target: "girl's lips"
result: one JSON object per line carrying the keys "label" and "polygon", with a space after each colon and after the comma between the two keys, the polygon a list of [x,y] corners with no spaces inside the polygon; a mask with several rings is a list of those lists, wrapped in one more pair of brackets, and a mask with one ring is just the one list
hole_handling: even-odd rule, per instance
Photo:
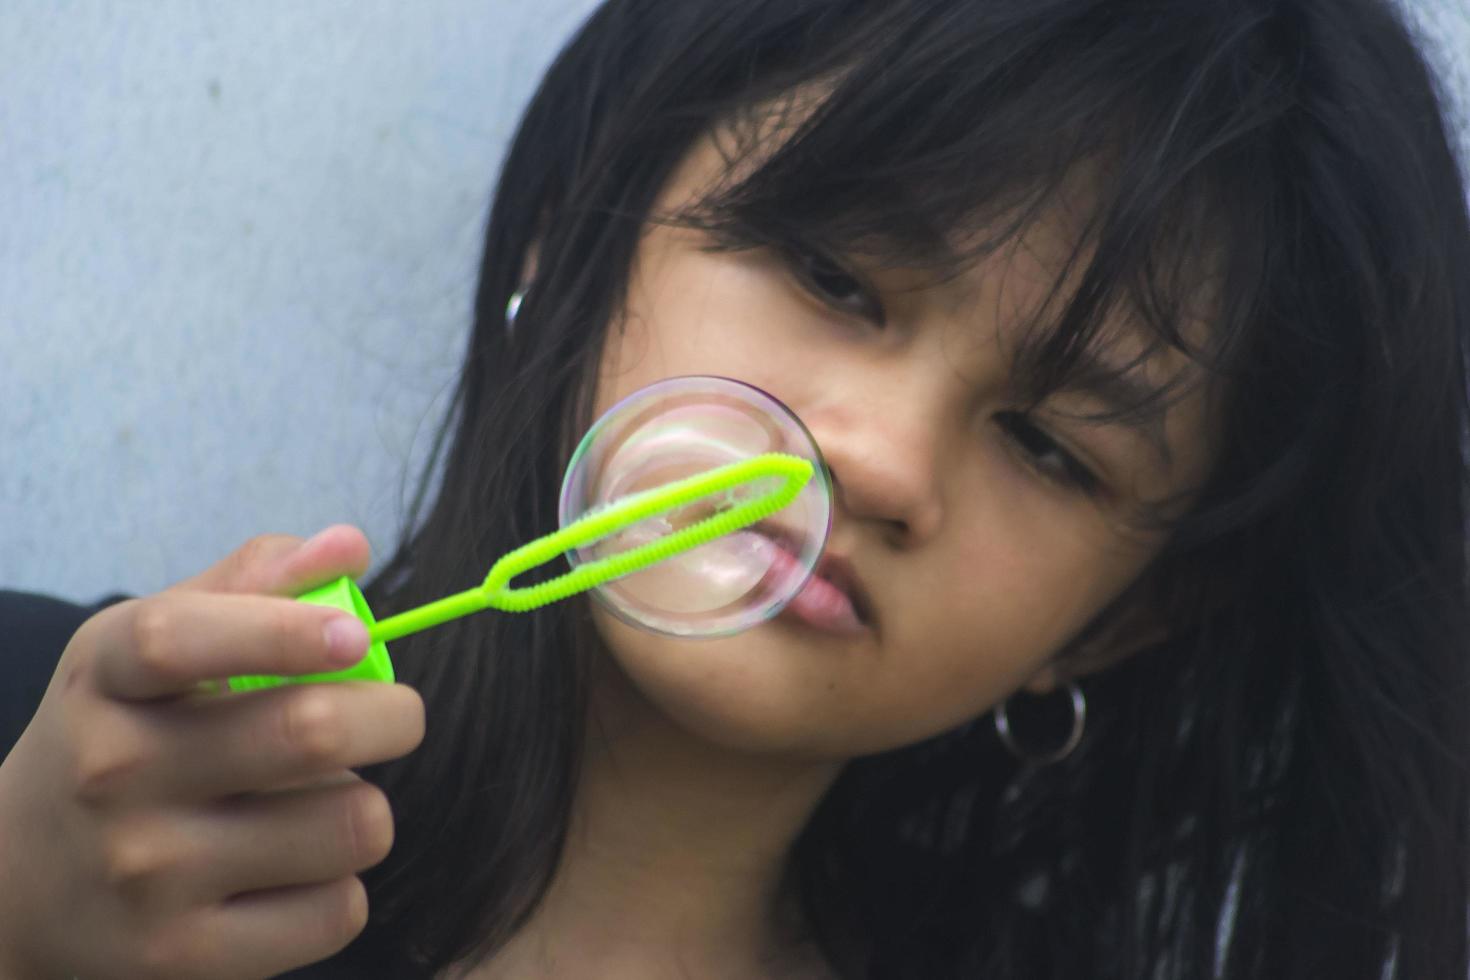
{"label": "girl's lips", "polygon": [[787,604],[782,613],[800,620],[808,625],[824,631],[848,635],[864,632],[867,628],[860,618],[852,601],[845,592],[818,574],[813,574],[794,598]]}
{"label": "girl's lips", "polygon": [[[823,558],[797,594],[784,607],[781,614],[823,631],[847,635],[865,632],[869,627],[859,607],[860,590],[856,585],[856,578],[845,561],[837,557],[828,556]],[[781,533],[758,528],[762,535],[774,546],[771,550],[772,564],[767,576],[769,581],[778,581],[801,574],[801,566]]]}

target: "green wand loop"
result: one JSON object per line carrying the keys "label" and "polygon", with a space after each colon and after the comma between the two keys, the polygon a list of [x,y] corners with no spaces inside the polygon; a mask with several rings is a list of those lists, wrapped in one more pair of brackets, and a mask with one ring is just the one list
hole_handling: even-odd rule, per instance
{"label": "green wand loop", "polygon": [[[289,684],[347,680],[393,681],[394,674],[385,643],[487,609],[522,613],[584,592],[636,572],[761,521],[792,503],[815,473],[811,461],[783,453],[769,453],[739,461],[628,496],[510,552],[494,563],[482,585],[376,622],[357,585],[347,576],[297,598],[302,601],[332,606],[353,613],[368,626],[372,644],[361,662],[343,671],[293,676],[258,675],[229,678],[228,686],[237,691]],[[511,581],[571,551],[610,537],[638,523],[701,502],[720,504],[713,514],[632,549],[592,560],[545,582],[525,587],[512,587]],[[777,485],[737,502],[739,488],[775,480]]]}

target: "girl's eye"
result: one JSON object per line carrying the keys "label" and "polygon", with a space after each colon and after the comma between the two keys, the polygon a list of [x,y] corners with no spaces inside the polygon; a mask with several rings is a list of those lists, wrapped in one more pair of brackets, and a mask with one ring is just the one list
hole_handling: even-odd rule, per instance
{"label": "girl's eye", "polygon": [[998,413],[995,419],[1007,436],[1025,456],[1029,465],[1043,476],[1063,486],[1078,490],[1089,495],[1095,495],[1101,488],[1101,482],[1095,474],[1064,449],[1033,422],[1025,412],[1010,411]]}
{"label": "girl's eye", "polygon": [[819,252],[803,248],[792,248],[788,250],[788,259],[801,285],[819,301],[842,312],[855,315],[881,326],[886,322],[886,312],[871,291],[862,281],[842,267],[838,262]]}

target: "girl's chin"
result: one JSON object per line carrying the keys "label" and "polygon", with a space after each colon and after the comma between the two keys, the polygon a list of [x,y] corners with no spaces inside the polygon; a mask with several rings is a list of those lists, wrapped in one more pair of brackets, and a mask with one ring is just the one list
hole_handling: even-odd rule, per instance
{"label": "girl's chin", "polygon": [[603,712],[612,712],[601,722],[622,721],[613,730],[623,730],[664,719],[694,738],[743,753],[831,757],[829,742],[834,734],[824,724],[820,703],[830,699],[830,686],[813,661],[814,647],[827,637],[802,624],[773,621],[734,636],[695,640],[645,633],[600,610],[593,618],[603,642],[607,670],[598,670],[593,698]]}

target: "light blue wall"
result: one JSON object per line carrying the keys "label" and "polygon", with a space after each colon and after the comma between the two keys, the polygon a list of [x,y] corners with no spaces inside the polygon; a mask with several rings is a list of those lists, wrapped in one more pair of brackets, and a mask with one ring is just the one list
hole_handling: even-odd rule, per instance
{"label": "light blue wall", "polygon": [[0,22],[0,584],[86,597],[110,590],[150,591],[185,576],[261,530],[305,533],[332,521],[360,522],[381,555],[394,539],[402,511],[403,479],[437,419],[466,334],[477,247],[496,167],[521,106],[556,49],[592,6],[592,0],[77,0],[7,0]]}
{"label": "light blue wall", "polygon": [[1419,37],[1439,72],[1444,92],[1450,102],[1454,120],[1458,127],[1462,161],[1470,167],[1470,0],[1400,0],[1400,4],[1410,15],[1411,21],[1416,24]]}
{"label": "light blue wall", "polygon": [[[207,564],[252,534],[271,529],[304,534],[335,520],[361,523],[381,554],[393,540],[402,512],[404,482],[436,421],[465,336],[478,240],[496,162],[535,77],[593,0],[7,0],[0,24],[0,584],[84,598],[115,590],[150,592]],[[1470,8],[1465,0],[1422,0],[1414,6],[1448,64],[1458,98],[1470,102]]]}

